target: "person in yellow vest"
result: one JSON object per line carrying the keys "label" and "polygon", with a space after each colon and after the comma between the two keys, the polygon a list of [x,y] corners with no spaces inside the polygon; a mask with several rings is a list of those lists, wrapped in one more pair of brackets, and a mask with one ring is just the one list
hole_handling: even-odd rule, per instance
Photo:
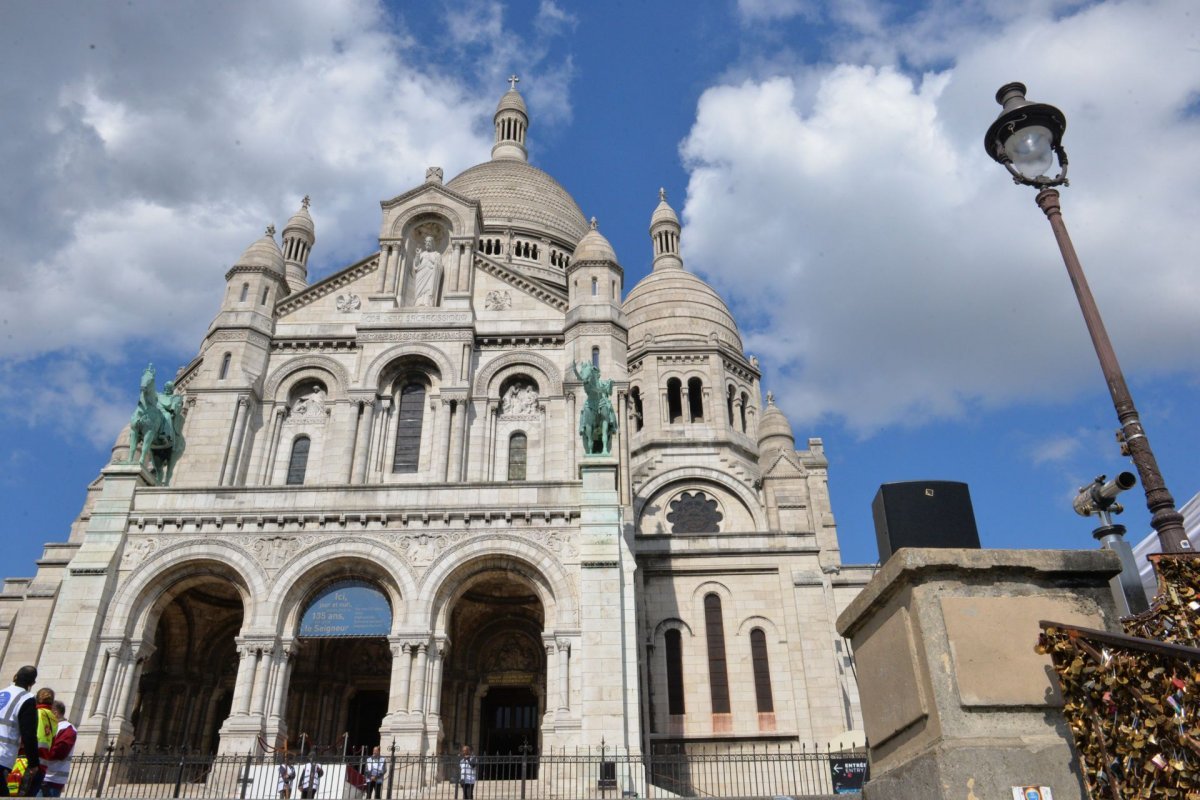
{"label": "person in yellow vest", "polygon": [[55,694],[52,689],[44,687],[36,693],[38,766],[30,769],[31,779],[25,781],[23,796],[37,796],[45,776],[50,751],[58,725],[58,718],[53,708]]}

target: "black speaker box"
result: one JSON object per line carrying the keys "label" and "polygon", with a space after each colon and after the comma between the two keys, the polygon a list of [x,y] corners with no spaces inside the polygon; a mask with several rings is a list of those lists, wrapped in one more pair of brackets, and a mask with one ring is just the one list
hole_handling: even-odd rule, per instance
{"label": "black speaker box", "polygon": [[895,551],[907,547],[980,548],[980,543],[968,487],[965,483],[949,481],[908,481],[881,485],[872,503],[880,563],[886,562]]}

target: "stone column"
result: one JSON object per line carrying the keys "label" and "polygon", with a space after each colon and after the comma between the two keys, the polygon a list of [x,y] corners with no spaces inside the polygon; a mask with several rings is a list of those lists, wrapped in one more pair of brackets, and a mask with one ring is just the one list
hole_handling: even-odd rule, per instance
{"label": "stone column", "polygon": [[390,679],[388,715],[392,716],[406,714],[408,710],[409,683],[411,678],[412,658],[408,643],[398,639],[390,638],[389,645],[393,660]]}
{"label": "stone column", "polygon": [[433,458],[430,469],[432,480],[441,482],[445,480],[448,457],[449,436],[451,427],[450,422],[450,400],[438,395],[430,404],[435,413],[434,422],[434,430],[432,441],[434,449]]}
{"label": "stone column", "polygon": [[260,647],[258,656],[253,689],[253,703],[252,714],[257,717],[263,717],[266,711],[266,704],[267,682],[274,650],[271,645]]}
{"label": "stone column", "polygon": [[1107,581],[1122,570],[1118,556],[1105,550],[1053,551],[904,548],[895,553],[838,618],[837,631],[852,640],[872,776],[864,791],[864,800],[913,800],[1010,797],[1010,786],[1050,786],[1055,800],[1084,800],[1083,790],[1049,657],[1034,652],[1042,620],[1120,631],[1119,618]]}
{"label": "stone column", "polygon": [[153,645],[143,642],[130,648],[127,652],[116,705],[113,716],[114,722],[123,723],[128,719],[131,701],[137,689],[143,664],[153,651]]}
{"label": "stone column", "polygon": [[441,691],[442,683],[444,662],[448,644],[443,640],[435,643],[433,657],[431,661],[431,684],[428,707],[431,715],[436,716],[440,714]]}
{"label": "stone column", "polygon": [[404,239],[400,239],[393,248],[392,265],[392,292],[398,299],[402,297],[402,293],[405,285],[405,264],[403,256],[404,254]]}
{"label": "stone column", "polygon": [[368,471],[368,460],[375,417],[375,410],[379,399],[360,400],[361,413],[355,438],[352,473],[349,481],[354,484],[361,484],[365,482]]}
{"label": "stone column", "polygon": [[273,475],[278,452],[278,445],[283,423],[288,411],[287,406],[280,406],[273,411],[270,433],[267,440],[267,451],[263,455],[263,468],[259,483],[264,486],[270,485]]}
{"label": "stone column", "polygon": [[570,643],[568,639],[558,638],[556,642],[558,653],[558,679],[557,683],[558,693],[558,710],[568,712],[570,708],[569,697],[569,683]]}
{"label": "stone column", "polygon": [[461,445],[460,431],[461,427],[460,423],[465,411],[464,401],[446,401],[446,409],[449,419],[448,425],[447,462],[445,473],[443,480],[447,482],[456,482],[460,480],[458,469],[459,459],[459,449]]}
{"label": "stone column", "polygon": [[255,671],[257,654],[255,648],[247,644],[239,644],[237,650],[239,657],[239,667],[231,706],[235,715],[242,716],[248,715],[250,710],[251,694]]}
{"label": "stone column", "polygon": [[379,400],[374,420],[372,442],[370,449],[370,464],[367,481],[381,481],[384,460],[392,405],[392,397],[384,397]]}
{"label": "stone column", "polygon": [[384,431],[381,437],[382,445],[378,460],[379,479],[382,483],[383,476],[391,474],[394,457],[396,439],[398,435],[398,417],[399,403],[391,398],[385,398],[383,421]]}
{"label": "stone column", "polygon": [[104,665],[102,671],[101,688],[93,712],[93,716],[105,718],[110,717],[111,700],[115,682],[120,666],[121,645],[109,645],[104,650]]}
{"label": "stone column", "polygon": [[545,706],[547,715],[552,714],[554,707],[553,698],[558,695],[557,687],[559,680],[557,662],[559,657],[556,642],[552,637],[543,640],[546,662],[546,701]]}
{"label": "stone column", "polygon": [[277,649],[277,655],[275,661],[273,693],[269,716],[272,726],[278,727],[284,716],[286,709],[286,701],[289,689],[291,671],[293,667],[296,650],[296,644],[285,644]]}
{"label": "stone column", "polygon": [[416,663],[414,667],[415,674],[413,684],[413,690],[410,696],[410,711],[419,715],[423,714],[425,710],[425,691],[428,650],[428,644],[423,642],[417,645]]}
{"label": "stone column", "polygon": [[243,395],[238,398],[232,435],[227,449],[225,462],[222,469],[221,485],[235,486],[241,455],[242,445],[249,413],[249,398]]}

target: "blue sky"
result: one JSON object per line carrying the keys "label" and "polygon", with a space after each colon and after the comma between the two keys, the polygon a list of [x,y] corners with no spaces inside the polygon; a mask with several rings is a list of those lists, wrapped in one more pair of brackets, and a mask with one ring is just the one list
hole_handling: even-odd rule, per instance
{"label": "blue sky", "polygon": [[[420,183],[429,164],[453,174],[488,158],[494,105],[514,71],[531,110],[530,160],[559,179],[612,242],[632,285],[650,268],[648,221],[661,185],[682,217],[684,262],[722,292],[798,437],[823,437],[845,560],[864,563],[876,557],[870,503],[880,482],[933,478],[969,482],[983,543],[993,547],[1092,547],[1091,523],[1072,514],[1069,499],[1092,476],[1131,468],[1113,444],[1115,416],[1052,236],[1031,195],[985,156],[981,144],[1000,84],[1022,79],[1032,99],[1056,104],[1067,114],[1072,186],[1063,192],[1064,213],[1171,490],[1180,504],[1200,489],[1198,406],[1200,284],[1195,280],[1200,210],[1200,25],[1191,2],[929,2],[754,0],[702,3],[443,2],[379,4],[369,1],[161,4],[25,2],[0,4],[0,105],[5,111],[0,208],[0,481],[8,575],[32,575],[42,542],[63,540],[132,405],[145,361],[167,374],[191,359],[224,291],[223,272],[270,221],[280,227],[307,192],[318,231],[309,274],[319,278],[372,252],[381,201]],[[1122,521],[1138,534],[1149,529],[1143,503],[1130,492]]]}

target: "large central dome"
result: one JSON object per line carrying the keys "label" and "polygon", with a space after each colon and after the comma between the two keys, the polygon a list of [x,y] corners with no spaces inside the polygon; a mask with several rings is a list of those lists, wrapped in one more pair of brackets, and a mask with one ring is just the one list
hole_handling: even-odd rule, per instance
{"label": "large central dome", "polygon": [[584,215],[569,193],[547,173],[515,158],[502,158],[483,163],[468,169],[449,182],[447,188],[481,203],[485,227],[521,226],[544,232],[573,245],[590,229]]}

